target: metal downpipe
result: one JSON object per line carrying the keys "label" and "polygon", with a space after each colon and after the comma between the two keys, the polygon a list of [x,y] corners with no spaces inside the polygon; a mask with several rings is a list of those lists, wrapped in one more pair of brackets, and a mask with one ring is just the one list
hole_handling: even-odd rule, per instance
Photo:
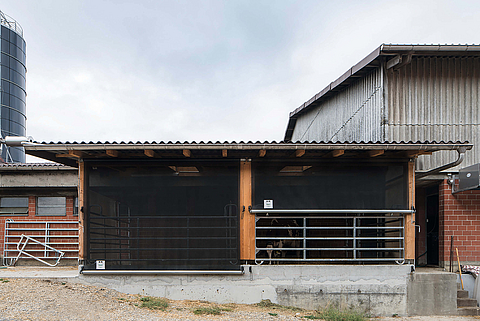
{"label": "metal downpipe", "polygon": [[427,176],[437,174],[444,170],[454,167],[462,163],[465,157],[466,147],[459,147],[457,150],[458,156],[457,160],[453,162],[444,165],[433,169],[426,172],[418,173],[415,175],[415,179],[419,179]]}

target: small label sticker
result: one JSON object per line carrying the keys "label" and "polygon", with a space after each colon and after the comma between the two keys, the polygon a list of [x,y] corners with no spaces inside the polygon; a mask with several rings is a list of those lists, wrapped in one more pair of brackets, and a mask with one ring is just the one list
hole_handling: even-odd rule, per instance
{"label": "small label sticker", "polygon": [[97,260],[96,263],[96,268],[97,270],[101,269],[99,270],[104,270],[105,268],[105,261],[103,260]]}
{"label": "small label sticker", "polygon": [[273,200],[264,200],[264,209],[273,209]]}

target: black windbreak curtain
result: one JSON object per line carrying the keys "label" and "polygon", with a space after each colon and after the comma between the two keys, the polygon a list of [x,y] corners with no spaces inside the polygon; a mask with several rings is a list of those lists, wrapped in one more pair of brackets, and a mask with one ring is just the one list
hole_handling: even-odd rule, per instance
{"label": "black windbreak curtain", "polygon": [[313,161],[266,161],[253,161],[254,189],[253,208],[263,208],[265,200],[273,200],[274,209],[407,209],[407,170],[406,163],[383,163],[337,162],[321,163]]}
{"label": "black windbreak curtain", "polygon": [[240,270],[239,262],[238,219],[238,196],[239,162],[198,161],[194,162],[165,161],[149,162],[120,162],[109,162],[86,163],[87,179],[86,219],[87,227],[87,260],[85,269],[97,269],[96,261],[105,261],[105,270]]}

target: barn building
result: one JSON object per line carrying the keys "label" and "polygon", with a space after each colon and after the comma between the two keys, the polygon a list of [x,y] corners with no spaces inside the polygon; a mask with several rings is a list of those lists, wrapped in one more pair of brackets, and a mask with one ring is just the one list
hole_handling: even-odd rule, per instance
{"label": "barn building", "polygon": [[[415,257],[417,265],[441,266],[449,269],[452,249],[458,248],[462,264],[480,265],[480,199],[478,167],[480,160],[480,45],[387,45],[383,44],[338,78],[291,113],[285,135],[285,141],[340,141],[344,142],[377,141],[467,141],[474,145],[474,150],[466,154],[449,151],[442,151],[429,155],[419,155],[416,159],[416,224],[420,227],[416,233]],[[477,180],[465,186],[459,179],[459,169],[468,168],[464,175],[472,174]]]}
{"label": "barn building", "polygon": [[[292,142],[181,142],[59,143],[24,144],[28,154],[79,168],[79,256],[83,278],[95,283],[106,283],[122,291],[164,296],[174,299],[200,299],[222,302],[256,303],[265,298],[283,304],[313,308],[333,302],[360,306],[375,315],[429,313],[453,313],[455,307],[456,287],[453,273],[438,282],[448,290],[440,293],[419,275],[413,275],[415,255],[415,158],[422,155],[445,151],[453,152],[470,150],[472,145],[456,142],[378,142],[374,143]],[[410,294],[420,292],[420,297]]]}

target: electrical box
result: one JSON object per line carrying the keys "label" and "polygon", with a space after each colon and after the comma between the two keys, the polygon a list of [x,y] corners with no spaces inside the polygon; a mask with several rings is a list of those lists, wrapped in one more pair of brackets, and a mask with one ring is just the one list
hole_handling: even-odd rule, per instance
{"label": "electrical box", "polygon": [[459,191],[478,189],[480,186],[480,163],[461,169],[459,172]]}

